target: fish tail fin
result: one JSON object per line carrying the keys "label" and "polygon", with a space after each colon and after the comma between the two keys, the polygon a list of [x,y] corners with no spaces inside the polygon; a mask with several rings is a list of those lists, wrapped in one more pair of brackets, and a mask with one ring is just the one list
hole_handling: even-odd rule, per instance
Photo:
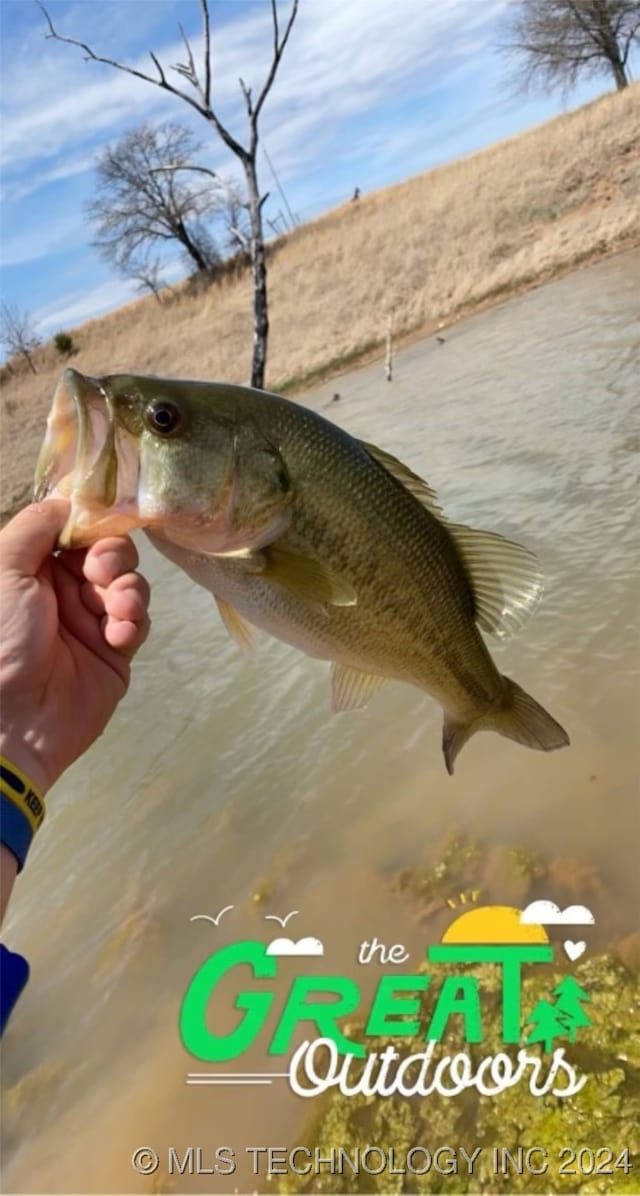
{"label": "fish tail fin", "polygon": [[568,745],[570,741],[566,731],[539,703],[512,680],[503,676],[504,692],[501,704],[469,723],[460,722],[445,713],[442,748],[448,773],[452,776],[456,757],[469,738],[479,730],[492,730],[506,737],[535,750],[552,751]]}

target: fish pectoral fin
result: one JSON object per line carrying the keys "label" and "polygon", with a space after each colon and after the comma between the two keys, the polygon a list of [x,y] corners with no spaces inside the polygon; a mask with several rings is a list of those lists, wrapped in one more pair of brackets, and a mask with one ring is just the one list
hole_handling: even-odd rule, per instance
{"label": "fish pectoral fin", "polygon": [[540,599],[543,591],[543,577],[536,557],[531,551],[494,533],[473,529],[462,525],[448,524],[448,529],[458,549],[470,582],[474,599],[476,620],[482,629],[504,639],[519,630]]}
{"label": "fish pectoral fin", "polygon": [[334,662],[331,668],[332,700],[332,709],[336,712],[365,708],[373,696],[386,683],[386,678],[368,673],[353,667]]}
{"label": "fish pectoral fin", "polygon": [[251,627],[233,606],[218,596],[214,595],[216,604],[223,623],[229,634],[240,649],[245,653],[251,652],[255,647],[255,638]]}
{"label": "fish pectoral fin", "polygon": [[429,484],[411,470],[394,456],[376,446],[364,441],[359,442],[370,456],[399,482],[427,509],[438,518],[443,519],[443,514],[436,493]]}
{"label": "fish pectoral fin", "polygon": [[275,544],[261,550],[266,562],[261,574],[263,579],[279,586],[303,601],[318,606],[330,605],[341,606],[351,606],[356,604],[357,596],[353,586],[345,579],[335,573],[321,561],[290,551]]}

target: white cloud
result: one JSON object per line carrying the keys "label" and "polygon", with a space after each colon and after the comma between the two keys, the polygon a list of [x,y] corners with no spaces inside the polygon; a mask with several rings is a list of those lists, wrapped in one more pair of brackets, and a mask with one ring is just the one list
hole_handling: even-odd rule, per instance
{"label": "white cloud", "polygon": [[30,172],[23,174],[19,181],[13,180],[10,186],[4,185],[0,191],[0,202],[18,201],[27,197],[50,183],[60,182],[93,170],[94,166],[93,155],[86,152],[78,157],[61,158],[57,164],[48,168],[38,168],[37,172]]}
{"label": "white cloud", "polygon": [[79,213],[72,213],[67,216],[24,231],[12,237],[4,237],[0,245],[0,264],[3,268],[32,262],[58,251],[72,240],[84,240],[86,236],[84,223]]}
{"label": "white cloud", "polygon": [[117,278],[102,283],[88,291],[76,291],[63,296],[54,303],[45,305],[33,313],[34,321],[40,330],[52,332],[76,326],[87,320],[94,318],[122,304],[129,302],[134,298],[139,297],[134,284]]}
{"label": "white cloud", "polygon": [[312,937],[304,937],[296,941],[285,937],[280,937],[271,941],[267,947],[265,954],[275,956],[322,956],[324,952],[323,944],[319,939]]}
{"label": "white cloud", "polygon": [[[425,4],[400,0],[308,0],[302,4],[274,88],[265,107],[262,121],[263,141],[296,210],[326,208],[328,189],[319,179],[337,174],[331,192],[337,192],[361,161],[374,161],[380,184],[397,174],[405,175],[446,154],[447,129],[414,118],[399,121],[396,107],[415,101],[418,107],[453,81],[462,88],[465,74],[492,70],[485,62],[489,26],[509,0],[440,0]],[[5,227],[5,264],[19,264],[44,259],[73,238],[76,247],[86,245],[92,233],[79,211],[87,185],[73,181],[91,167],[99,149],[135,122],[170,118],[188,123],[204,143],[206,161],[215,170],[238,169],[232,156],[192,109],[157,88],[104,65],[86,61],[78,48],[45,40],[43,21],[34,5],[33,28],[5,57],[0,161],[4,157]],[[97,50],[153,73],[149,58],[136,52],[147,43],[157,53],[170,78],[188,90],[169,66],[184,57],[184,46],[169,32],[181,18],[186,22],[196,60],[201,52],[197,5],[167,4],[132,5],[55,4],[55,19],[62,33],[83,38]],[[232,19],[217,26],[219,7],[214,5],[214,100],[221,117],[242,142],[247,122],[237,78],[242,75],[256,94],[266,73],[271,51],[270,4],[230,6]],[[81,294],[64,295],[53,314],[50,304],[43,317],[49,325],[72,324],[97,315],[134,294],[130,285],[117,279]],[[51,209],[26,232],[19,200],[29,196],[30,214],[48,200],[47,185],[58,182],[57,198],[69,196],[71,208]],[[262,155],[259,162],[262,184],[279,201]],[[86,262],[88,288],[95,277],[95,254]],[[128,16],[133,7],[139,24],[133,41]],[[281,15],[288,11],[288,0],[280,0]]]}
{"label": "white cloud", "polygon": [[524,924],[536,923],[546,925],[574,925],[593,924],[595,920],[592,911],[582,905],[573,905],[561,910],[556,903],[548,900],[538,900],[529,904],[522,912],[520,922]]}
{"label": "white cloud", "polygon": [[[325,141],[335,134],[337,123],[399,94],[399,89],[418,76],[422,93],[435,89],[459,62],[472,58],[479,46],[477,31],[494,17],[508,0],[456,0],[435,4],[416,4],[414,0],[368,0],[365,13],[361,0],[327,0],[302,6],[274,88],[264,112],[263,126],[268,146],[280,157],[279,168],[289,173],[318,151],[318,139]],[[117,135],[123,124],[158,115],[198,121],[187,106],[147,83],[103,65],[84,61],[82,50],[44,40],[40,25],[29,40],[32,54],[38,37],[38,72],[26,71],[23,55],[10,64],[4,81],[5,111],[1,158],[13,169],[57,155],[77,154],[78,146]],[[269,6],[265,5],[228,22],[216,33],[215,44],[223,47],[215,61],[215,103],[235,134],[242,140],[247,124],[237,78],[242,75],[257,91],[266,72],[271,46]],[[155,49],[172,80],[189,90],[169,68],[185,56],[178,40]],[[100,36],[87,29],[84,6],[64,29],[89,40],[100,53]],[[148,56],[130,60],[122,49],[121,59],[153,75]],[[190,38],[197,62],[202,51],[202,38]]]}

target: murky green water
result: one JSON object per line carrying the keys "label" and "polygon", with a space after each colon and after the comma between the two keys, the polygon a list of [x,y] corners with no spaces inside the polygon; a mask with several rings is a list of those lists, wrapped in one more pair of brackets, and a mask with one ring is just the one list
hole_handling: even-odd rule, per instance
{"label": "murky green water", "polygon": [[[363,714],[330,716],[328,668],[264,637],[255,658],[246,662],[227,639],[211,599],[143,543],[142,564],[153,585],[154,632],[139,661],[130,693],[105,736],[51,794],[47,824],[16,890],[5,940],[30,958],[33,976],[5,1040],[5,1185],[13,1191],[102,1192],[152,1191],[152,1179],[137,1179],[128,1163],[134,1146],[300,1141],[295,1127],[305,1108],[283,1089],[187,1089],[184,1077],[192,1064],[179,1043],[176,1018],[184,990],[196,966],[214,946],[246,935],[263,938],[265,913],[299,910],[294,932],[322,936],[336,970],[352,968],[356,945],[365,937],[412,938],[382,878],[396,867],[411,864],[454,823],[491,841],[523,843],[550,855],[584,859],[603,872],[630,930],[640,907],[638,767],[637,503],[640,372],[640,254],[634,252],[585,270],[448,331],[445,344],[424,341],[399,354],[390,386],[379,363],[326,385],[307,400],[350,431],[389,449],[431,482],[450,517],[523,540],[540,554],[548,581],[544,602],[519,637],[492,650],[502,669],[536,696],[570,731],[572,748],[550,756],[529,752],[495,735],[479,735],[463,750],[454,779],[445,774],[440,751],[441,711],[418,691],[390,683]],[[234,904],[220,929],[188,918]],[[216,1181],[182,1178],[179,1190],[214,1190]]]}

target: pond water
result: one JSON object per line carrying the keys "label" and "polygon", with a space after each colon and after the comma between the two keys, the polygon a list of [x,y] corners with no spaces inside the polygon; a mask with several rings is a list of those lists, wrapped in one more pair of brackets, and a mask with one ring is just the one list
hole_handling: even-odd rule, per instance
{"label": "pond water", "polygon": [[[277,925],[264,915],[299,910],[286,932],[323,938],[334,971],[353,970],[357,944],[369,937],[420,944],[420,935],[384,881],[392,871],[428,858],[452,824],[491,843],[514,843],[595,866],[615,895],[624,928],[636,929],[640,897],[638,789],[638,472],[640,442],[635,405],[640,395],[640,253],[628,253],[574,274],[444,331],[445,343],[424,340],[398,353],[390,385],[380,362],[327,383],[303,400],[352,432],[391,451],[432,483],[448,516],[520,540],[538,552],[547,579],[543,602],[519,636],[491,649],[501,668],[537,697],[570,732],[571,748],[546,756],[492,735],[477,735],[465,749],[450,779],[440,753],[441,711],[429,698],[406,686],[389,683],[364,713],[330,715],[328,667],[265,637],[247,661],[228,639],[210,597],[141,541],[142,567],[152,582],[154,631],[139,659],[130,691],[106,734],[51,793],[47,823],[16,889],[4,941],[28,956],[33,974],[7,1034],[4,1052],[4,1187],[15,1192],[146,1192],[162,1190],[162,1175],[141,1179],[130,1168],[136,1146],[244,1144],[301,1141],[297,1127],[309,1108],[285,1087],[187,1087],[186,1072],[201,1070],[181,1047],[177,1027],[179,1006],[192,973],[213,947],[243,937],[270,937]],[[180,1191],[222,1191],[231,1181],[183,1176]],[[190,917],[216,911],[233,904],[218,928]],[[264,1071],[264,1049],[242,1061]]]}

